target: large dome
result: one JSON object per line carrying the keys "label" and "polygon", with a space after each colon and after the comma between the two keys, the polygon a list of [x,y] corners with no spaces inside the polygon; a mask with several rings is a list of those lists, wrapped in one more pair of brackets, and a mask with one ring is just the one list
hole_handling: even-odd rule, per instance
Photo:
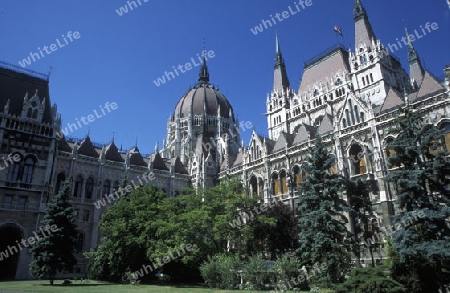
{"label": "large dome", "polygon": [[232,107],[227,99],[219,90],[209,83],[209,75],[205,60],[204,58],[199,76],[198,83],[185,94],[181,98],[175,107],[175,111],[173,117],[185,118],[191,115],[200,115],[217,116],[220,106],[220,116],[223,118],[231,118],[234,122],[233,111]]}

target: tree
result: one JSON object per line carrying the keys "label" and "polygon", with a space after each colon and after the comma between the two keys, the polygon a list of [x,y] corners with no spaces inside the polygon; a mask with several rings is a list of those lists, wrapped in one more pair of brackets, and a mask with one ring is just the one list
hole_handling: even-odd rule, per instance
{"label": "tree", "polygon": [[394,278],[401,279],[406,274],[417,276],[422,284],[422,290],[435,292],[438,288],[438,283],[449,282],[448,270],[450,266],[450,233],[449,220],[450,216],[448,180],[446,176],[450,173],[450,164],[448,158],[448,153],[444,148],[442,131],[435,126],[424,124],[422,114],[418,111],[414,111],[408,107],[399,109],[396,127],[389,131],[397,137],[386,145],[391,152],[388,158],[388,167],[398,167],[389,172],[387,179],[396,189],[397,203],[400,213],[394,216],[392,220],[396,230],[392,237],[392,244],[398,256],[398,262],[394,264]]}
{"label": "tree", "polygon": [[[372,249],[380,246],[380,228],[378,227],[376,218],[373,212],[369,191],[369,185],[366,180],[358,179],[356,181],[348,180],[346,185],[347,189],[348,200],[350,208],[350,214],[352,221],[354,237],[356,242],[353,251],[359,262],[360,262],[361,255],[364,250],[362,247],[363,243],[368,248],[371,259],[372,268],[375,266],[375,262]],[[358,266],[362,265],[358,262]]]}
{"label": "tree", "polygon": [[333,158],[329,156],[327,151],[322,142],[321,137],[315,138],[315,145],[304,169],[307,175],[301,187],[298,201],[299,219],[298,223],[299,229],[299,247],[297,251],[304,264],[310,268],[316,263],[326,263],[328,266],[326,273],[323,277],[323,282],[328,283],[336,283],[342,280],[349,269],[350,262],[351,240],[350,234],[346,227],[348,220],[344,214],[344,212],[349,210],[346,203],[342,198],[345,183],[345,179],[339,175],[330,174],[329,170],[334,162]]}
{"label": "tree", "polygon": [[[89,262],[88,270],[92,278],[115,282],[122,282],[127,271],[135,271],[142,267],[147,259],[146,255],[147,249],[153,249],[156,247],[151,245],[154,241],[157,229],[156,222],[159,216],[159,207],[165,199],[165,194],[159,191],[156,186],[151,185],[136,189],[129,194],[129,200],[122,198],[106,210],[101,219],[99,224],[99,228],[102,232],[103,236],[98,247],[94,251],[85,253],[85,255]],[[154,274],[146,275],[146,278],[152,277]]]}
{"label": "tree", "polygon": [[33,260],[30,265],[32,274],[39,279],[48,278],[52,286],[58,271],[71,270],[76,263],[76,258],[73,256],[76,251],[76,244],[77,236],[73,206],[69,202],[71,186],[70,182],[66,181],[59,192],[47,206],[45,215],[43,221],[43,226],[57,227],[57,230],[46,237],[39,240],[34,244],[30,250],[33,256]]}
{"label": "tree", "polygon": [[298,221],[294,214],[294,213],[290,206],[281,202],[276,202],[269,205],[267,210],[261,212],[261,215],[270,220],[267,224],[265,221],[251,221],[248,225],[252,227],[252,231],[256,240],[263,244],[259,249],[257,245],[257,241],[249,241],[247,244],[250,253],[263,252],[270,253],[273,259],[297,248],[298,246]]}

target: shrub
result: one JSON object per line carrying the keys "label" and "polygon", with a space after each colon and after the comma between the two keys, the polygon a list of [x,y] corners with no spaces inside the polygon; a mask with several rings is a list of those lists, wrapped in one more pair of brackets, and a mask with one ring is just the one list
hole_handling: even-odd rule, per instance
{"label": "shrub", "polygon": [[239,268],[241,263],[237,255],[234,256],[232,255],[219,254],[212,257],[208,257],[208,260],[200,266],[200,273],[208,287],[212,288],[229,289],[233,289],[237,287],[240,282],[237,272]]}
{"label": "shrub", "polygon": [[266,289],[265,284],[272,284],[275,282],[276,274],[276,263],[272,261],[265,260],[260,253],[250,258],[248,263],[243,267],[242,272],[242,277],[247,285],[248,283],[247,289],[258,290]]}
{"label": "shrub", "polygon": [[388,267],[384,266],[361,268],[355,269],[351,272],[349,277],[345,283],[337,285],[335,292],[338,293],[345,293],[349,292],[362,293],[370,292],[389,293],[405,293],[407,292],[404,286],[396,281],[388,277],[385,272]]}

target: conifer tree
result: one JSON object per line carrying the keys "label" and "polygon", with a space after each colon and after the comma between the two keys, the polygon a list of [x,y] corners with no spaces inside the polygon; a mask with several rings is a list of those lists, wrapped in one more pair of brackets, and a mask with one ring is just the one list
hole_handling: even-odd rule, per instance
{"label": "conifer tree", "polygon": [[419,278],[422,288],[416,290],[424,290],[428,292],[436,292],[438,282],[449,282],[450,254],[450,228],[448,223],[450,216],[448,178],[450,171],[450,165],[447,152],[444,148],[444,139],[443,134],[437,127],[425,124],[420,112],[408,108],[399,109],[396,128],[389,131],[397,137],[386,146],[392,152],[388,159],[388,167],[397,167],[389,172],[387,179],[396,191],[399,213],[393,217],[393,225],[396,230],[392,237],[392,242],[400,263],[394,263],[394,277],[403,278],[404,283],[410,283],[404,272],[409,272],[409,278]]}
{"label": "conifer tree", "polygon": [[77,236],[73,206],[69,202],[71,185],[69,181],[66,181],[61,189],[51,202],[47,204],[45,216],[44,215],[42,226],[46,227],[55,225],[57,229],[44,238],[40,238],[30,249],[33,256],[33,260],[30,265],[31,271],[34,276],[40,279],[48,279],[52,285],[57,273],[66,270],[71,270],[76,263],[74,253],[76,250],[76,238]]}
{"label": "conifer tree", "polygon": [[327,151],[322,142],[321,138],[317,137],[314,142],[314,147],[311,155],[307,160],[304,169],[307,175],[299,191],[299,247],[297,252],[306,267],[312,268],[315,263],[326,263],[328,267],[327,271],[322,276],[321,282],[319,277],[316,278],[317,281],[325,284],[336,283],[342,280],[349,269],[350,263],[350,255],[352,240],[349,232],[346,226],[348,220],[344,213],[349,210],[347,203],[342,198],[343,193],[345,186],[345,180],[342,176],[333,174],[329,172],[335,158],[329,156]]}

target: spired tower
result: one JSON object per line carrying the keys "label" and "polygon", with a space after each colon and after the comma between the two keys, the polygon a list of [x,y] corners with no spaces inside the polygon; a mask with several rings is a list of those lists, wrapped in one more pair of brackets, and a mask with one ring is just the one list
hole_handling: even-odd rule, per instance
{"label": "spired tower", "polygon": [[235,118],[233,109],[227,98],[220,92],[218,88],[209,83],[210,78],[205,56],[204,55],[197,84],[181,97],[167,123],[167,135],[163,143],[163,147],[159,154],[166,159],[180,158],[191,176],[193,185],[197,187],[209,188],[218,184],[218,174],[221,169],[226,169],[235,159],[239,150],[240,137],[238,124]]}

